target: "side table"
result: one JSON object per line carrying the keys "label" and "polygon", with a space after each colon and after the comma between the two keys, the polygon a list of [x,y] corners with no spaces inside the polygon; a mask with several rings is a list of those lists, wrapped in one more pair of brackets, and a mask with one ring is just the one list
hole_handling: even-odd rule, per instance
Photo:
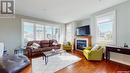
{"label": "side table", "polygon": [[26,49],[22,48],[19,48],[14,50],[14,54],[21,54],[25,55],[26,53]]}

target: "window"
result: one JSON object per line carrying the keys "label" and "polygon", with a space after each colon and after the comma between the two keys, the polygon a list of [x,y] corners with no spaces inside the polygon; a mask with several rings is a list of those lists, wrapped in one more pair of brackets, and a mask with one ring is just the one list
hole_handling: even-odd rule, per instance
{"label": "window", "polygon": [[24,22],[23,37],[24,35],[23,39],[25,44],[29,41],[35,40],[34,39],[34,24],[32,23]]}
{"label": "window", "polygon": [[45,38],[46,40],[51,39],[55,39],[59,41],[60,40],[59,36],[60,38],[60,29],[58,27],[46,26],[45,27]]}
{"label": "window", "polygon": [[59,39],[60,35],[60,29],[56,27],[53,27],[53,30],[52,39],[60,40],[60,37]]}
{"label": "window", "polygon": [[116,37],[115,33],[116,35],[115,31],[116,33],[115,29],[116,31],[115,24],[115,12],[110,12],[99,16],[97,16],[96,21],[97,26],[96,29],[97,27],[96,32],[96,42],[98,43],[103,42],[107,44],[115,44],[115,35]]}
{"label": "window", "polygon": [[45,26],[45,39],[47,40],[52,39],[52,33],[53,31],[51,26]]}
{"label": "window", "polygon": [[40,40],[44,39],[44,25],[36,24],[36,40]]}
{"label": "window", "polygon": [[60,41],[60,27],[58,26],[47,25],[43,25],[42,23],[39,24],[35,22],[36,23],[29,21],[23,21],[22,24],[23,22],[22,29],[22,43],[23,45],[21,46],[26,46],[26,45],[28,41],[37,40],[49,40],[54,39],[58,41]]}

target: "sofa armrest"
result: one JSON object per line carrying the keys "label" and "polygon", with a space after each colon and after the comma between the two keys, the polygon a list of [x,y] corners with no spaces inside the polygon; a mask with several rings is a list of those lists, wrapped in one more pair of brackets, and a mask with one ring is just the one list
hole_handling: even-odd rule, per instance
{"label": "sofa armrest", "polygon": [[56,45],[59,46],[61,46],[61,44]]}
{"label": "sofa armrest", "polygon": [[53,45],[51,46],[55,49],[60,49],[61,48],[61,44],[56,44],[58,45]]}
{"label": "sofa armrest", "polygon": [[27,54],[30,58],[32,51],[33,48],[29,46],[26,47]]}
{"label": "sofa armrest", "polygon": [[30,46],[27,46],[26,48],[27,50],[31,50],[34,49]]}
{"label": "sofa armrest", "polygon": [[61,44],[56,45],[60,48],[61,48]]}
{"label": "sofa armrest", "polygon": [[87,47],[83,50],[91,50],[93,48],[91,47]]}
{"label": "sofa armrest", "polygon": [[58,45],[51,45],[53,46],[57,46],[61,47],[61,44],[56,44]]}
{"label": "sofa armrest", "polygon": [[101,54],[99,55],[103,54],[103,48],[99,48],[98,50],[91,50],[90,54],[88,55],[98,55]]}

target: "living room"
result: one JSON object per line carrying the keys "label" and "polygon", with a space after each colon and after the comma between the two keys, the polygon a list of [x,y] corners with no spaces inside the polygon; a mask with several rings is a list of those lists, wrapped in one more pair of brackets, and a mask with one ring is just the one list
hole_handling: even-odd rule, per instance
{"label": "living room", "polygon": [[39,1],[33,0],[7,0],[9,1],[1,0],[0,27],[0,73],[130,73],[130,47],[129,49],[130,43],[130,37],[129,33],[130,23],[130,1],[128,0],[76,0],[78,1],[72,0],[67,1],[63,0],[58,0],[54,1],[50,0],[42,0],[44,1],[38,0]]}

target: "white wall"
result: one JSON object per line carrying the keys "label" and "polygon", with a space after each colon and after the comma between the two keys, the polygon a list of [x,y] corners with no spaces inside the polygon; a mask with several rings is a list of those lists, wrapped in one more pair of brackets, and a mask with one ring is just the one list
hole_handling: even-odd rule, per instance
{"label": "white wall", "polygon": [[88,25],[92,24],[91,23],[91,19],[89,18],[85,19],[82,20],[78,21],[77,22],[77,27]]}
{"label": "white wall", "polygon": [[[66,30],[65,28],[65,33],[66,37],[65,35],[65,41],[68,42],[69,41],[74,42],[75,34],[75,32],[77,24],[78,23],[72,22],[65,24]],[[67,32],[67,25],[71,25],[72,26],[68,26],[72,29],[68,30],[70,33]],[[68,37],[68,35],[69,35],[69,36]]]}
{"label": "white wall", "polygon": [[[22,26],[21,28],[22,23],[21,20],[23,19],[27,19],[37,21],[45,22],[56,25],[60,25],[62,28],[61,29],[63,28],[64,29],[62,26],[63,24],[62,23],[58,23],[45,20],[43,20],[36,18],[26,16],[20,15],[16,15],[16,17],[14,18],[0,18],[0,42],[4,42],[5,46],[5,48],[7,48],[9,54],[13,54],[15,48],[17,48],[21,46],[22,44]],[[65,34],[61,32],[63,35],[64,35]],[[61,37],[65,38],[63,36]],[[63,31],[64,33],[64,30]]]}
{"label": "white wall", "polygon": [[[130,47],[130,29],[129,31],[130,27],[130,1],[126,2],[112,7],[110,8],[108,8],[104,10],[97,12],[91,15],[90,17],[80,21],[77,21],[77,25],[78,27],[81,26],[86,25],[90,25],[91,29],[92,40],[93,42],[91,43],[95,44],[96,32],[95,27],[96,29],[95,24],[95,16],[111,11],[115,10],[116,12],[116,23],[117,27],[115,28],[117,28],[116,32],[117,30],[116,37],[116,44],[119,46],[123,46],[124,43],[127,43]],[[123,63],[129,65],[130,65],[130,56],[116,53],[111,53],[111,60],[121,62],[119,63]]]}
{"label": "white wall", "polygon": [[0,21],[0,41],[3,42],[4,42],[5,46],[5,48],[7,48],[9,53],[13,53],[13,49],[14,49],[20,46],[21,42],[21,34],[20,19],[18,18],[11,19],[5,18],[1,18]]}

